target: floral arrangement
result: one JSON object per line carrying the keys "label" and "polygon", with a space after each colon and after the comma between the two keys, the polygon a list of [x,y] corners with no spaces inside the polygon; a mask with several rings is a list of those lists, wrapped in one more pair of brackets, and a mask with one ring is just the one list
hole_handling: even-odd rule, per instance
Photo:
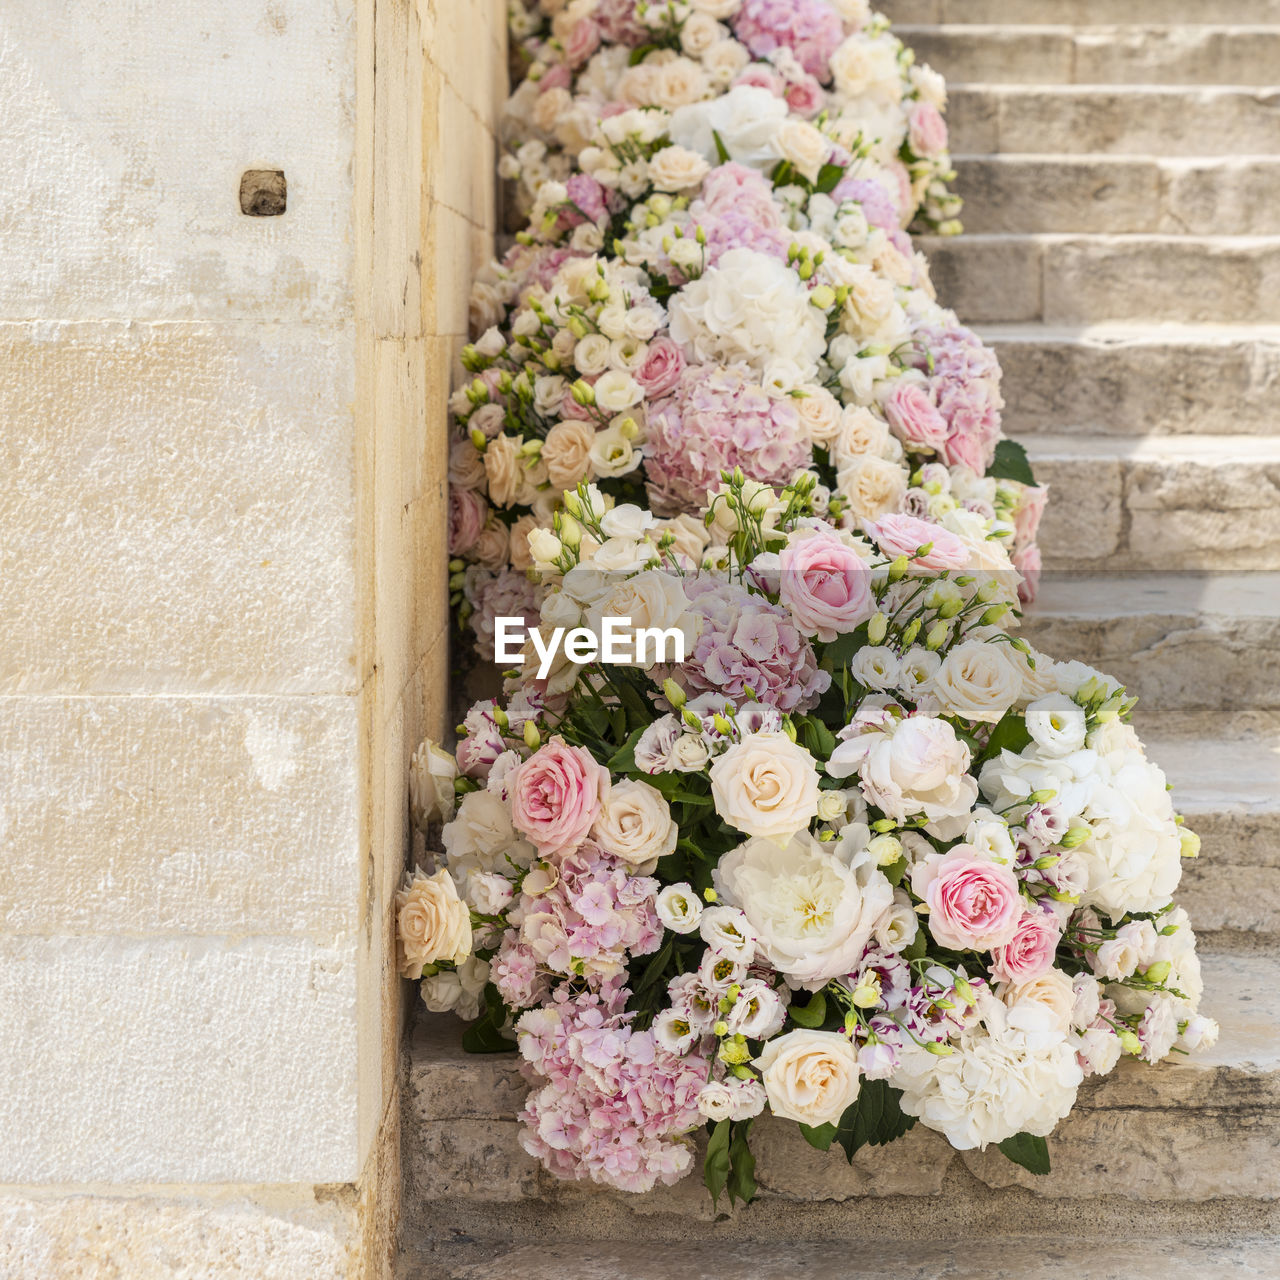
{"label": "floral arrangement", "polygon": [[[755,1191],[749,1132],[762,1112],[797,1123],[816,1148],[888,1142],[920,1122],[963,1149],[994,1145],[1034,1172],[1048,1169],[1046,1136],[1073,1105],[1080,1082],[1129,1056],[1152,1062],[1212,1041],[1217,1026],[1197,1011],[1202,987],[1193,932],[1171,896],[1198,841],[1175,814],[1164,780],[1127,721],[1135,699],[1098,671],[1039,655],[1016,633],[1018,575],[990,531],[966,521],[957,530],[900,510],[833,525],[821,487],[808,472],[777,488],[727,470],[697,521],[706,542],[584,482],[565,495],[564,510],[528,539],[541,594],[522,667],[508,671],[503,696],[470,708],[454,755],[426,743],[413,760],[414,818],[439,841],[433,874],[415,870],[396,899],[403,967],[432,1011],[452,1010],[471,1022],[463,1042],[477,1052],[517,1047],[531,1090],[521,1116],[523,1145],[557,1175],[640,1192],[685,1176],[695,1160],[691,1133],[705,1125],[704,1180],[713,1195],[749,1200]],[[578,660],[573,637],[610,617],[681,642],[683,662],[638,650],[629,661]],[[539,679],[539,653],[559,654]]]}
{"label": "floral arrangement", "polygon": [[[880,185],[894,208],[894,224],[953,234],[961,202],[945,186],[952,177],[945,120],[946,84],[893,35],[887,19],[871,12],[866,0],[682,0],[664,4],[633,0],[542,0],[511,6],[511,39],[527,70],[505,110],[503,175],[517,180],[526,207],[536,202],[543,182],[567,180],[578,152],[591,144],[598,120],[631,108],[656,108],[677,115],[679,140],[695,139],[708,162],[716,161],[710,129],[716,129],[734,158],[775,162],[794,150],[803,162],[817,153],[815,134],[799,125],[811,121],[826,139],[863,156],[862,176]],[[756,97],[741,95],[744,87],[761,91]]]}

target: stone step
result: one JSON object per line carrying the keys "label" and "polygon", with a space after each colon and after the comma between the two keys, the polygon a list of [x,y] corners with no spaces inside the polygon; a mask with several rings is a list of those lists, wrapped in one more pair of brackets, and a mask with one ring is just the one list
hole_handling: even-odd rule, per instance
{"label": "stone step", "polygon": [[1048,505],[1039,537],[1048,570],[1227,570],[1280,568],[1280,438],[1258,436],[1086,437],[1087,436],[1033,436],[1027,441],[1038,479],[1051,484],[1055,495]]}
{"label": "stone step", "polygon": [[1003,21],[991,24],[897,25],[894,31],[918,58],[952,80],[1040,85],[1061,84],[1257,85],[1274,87],[1280,79],[1280,26],[1106,26],[1079,28],[1062,25],[1015,26]]}
{"label": "stone step", "polygon": [[1010,85],[954,82],[949,85],[948,119],[954,152],[966,154],[1012,153],[1201,156],[1216,146],[1227,153],[1280,155],[1280,89],[1220,87]]}
{"label": "stone step", "polygon": [[1075,156],[1018,154],[954,156],[958,177],[955,187],[964,200],[963,225],[968,233],[1151,233],[1200,236],[1280,234],[1280,208],[1273,196],[1280,187],[1280,156],[1197,157],[1170,159],[1148,156]]}
{"label": "stone step", "polygon": [[1237,953],[1205,955],[1206,1007],[1222,1023],[1222,1037],[1212,1050],[1150,1068],[1131,1062],[1082,1088],[1077,1106],[1049,1142],[1054,1171],[1038,1179],[1008,1162],[998,1151],[955,1153],[941,1136],[917,1125],[905,1138],[884,1148],[863,1148],[850,1167],[839,1150],[824,1155],[809,1148],[793,1124],[760,1120],[754,1137],[760,1198],[749,1207],[714,1207],[695,1173],[675,1186],[638,1197],[555,1180],[519,1146],[515,1115],[527,1090],[514,1055],[468,1056],[461,1051],[459,1024],[447,1016],[424,1015],[411,1037],[404,1114],[404,1217],[432,1238],[535,1242],[582,1238],[654,1242],[684,1239],[714,1220],[718,1239],[789,1239],[926,1238],[956,1239],[958,1234],[1103,1234],[1140,1216],[1145,1233],[1193,1236],[1212,1222],[1243,1237],[1274,1222],[1275,1202],[1280,1195],[1280,1051],[1271,1022],[1280,970],[1277,956]]}
{"label": "stone step", "polygon": [[[610,1242],[488,1246],[448,1241],[411,1251],[401,1259],[396,1280],[722,1280],[735,1275],[760,1280],[844,1280],[855,1274],[859,1280],[988,1280],[1116,1280],[1115,1251],[1094,1241],[1037,1236],[1028,1238],[984,1238],[944,1242],[860,1241],[856,1251],[856,1272],[851,1270],[850,1244],[756,1242],[740,1243],[615,1244]],[[1125,1252],[1124,1280],[1197,1280],[1229,1274],[1237,1280],[1273,1280],[1278,1239],[1265,1236],[1254,1240],[1193,1241],[1173,1240],[1133,1242]]]}
{"label": "stone step", "polygon": [[1038,321],[1063,325],[1118,321],[1204,323],[1280,323],[1280,236],[1028,235],[994,234],[920,238],[920,246],[928,256],[939,299],[973,325]]}
{"label": "stone step", "polygon": [[1081,660],[1114,676],[1141,699],[1143,713],[1213,711],[1235,703],[1280,710],[1280,573],[1067,573],[1043,573],[1037,600],[1024,617],[1023,632],[1036,647],[1057,660]]}
{"label": "stone step", "polygon": [[1155,25],[1181,25],[1280,24],[1280,0],[1151,0],[1129,0],[1120,11],[1115,0],[881,0],[873,7],[885,13],[896,24],[987,24],[1099,26],[1113,24],[1121,14],[1128,23]]}
{"label": "stone step", "polygon": [[1131,435],[1138,428],[1148,435],[1269,433],[1280,428],[1280,326],[1222,325],[1192,326],[1126,323],[1077,327],[1030,324],[980,326],[983,337],[995,347],[1003,367],[1004,427],[1015,438],[1046,432]]}

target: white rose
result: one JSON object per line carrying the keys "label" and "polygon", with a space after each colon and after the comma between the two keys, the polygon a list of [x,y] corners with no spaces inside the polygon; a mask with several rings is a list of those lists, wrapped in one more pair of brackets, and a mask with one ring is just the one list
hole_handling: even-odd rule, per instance
{"label": "white rose", "polygon": [[507,804],[498,796],[486,790],[470,792],[461,798],[454,820],[443,828],[442,837],[450,868],[462,876],[476,871],[501,872],[509,869],[508,856],[520,866],[527,867],[533,859],[534,847],[516,834]]}
{"label": "white rose", "polygon": [[681,772],[699,772],[705,767],[710,758],[710,749],[700,734],[684,733],[674,742],[670,756],[670,769]]}
{"label": "white rose", "polygon": [[819,777],[812,755],[782,732],[760,732],[743,738],[718,757],[710,771],[711,789],[717,812],[729,825],[751,836],[761,836],[784,846],[816,816],[819,794]]}
{"label": "white rose", "polygon": [[419,869],[412,872],[395,896],[397,927],[402,953],[400,969],[403,976],[414,979],[421,978],[424,965],[442,961],[458,964],[471,953],[472,935],[469,911],[458,895],[455,883],[447,870],[441,868],[429,877]]}
{"label": "white rose", "polygon": [[637,404],[643,397],[643,389],[625,370],[611,369],[601,374],[594,385],[595,403],[597,407],[610,414],[617,414]]}
{"label": "white rose", "polygon": [[994,724],[1020,699],[1023,684],[1022,669],[1026,665],[1023,656],[1006,643],[992,643],[970,640],[955,646],[948,652],[932,682],[931,690],[938,698],[947,713],[965,720]]}
{"label": "white rose", "polygon": [[780,850],[773,842],[754,837],[722,857],[713,874],[715,885],[725,902],[742,909],[771,965],[795,984],[815,989],[833,977],[849,972],[857,962],[882,914],[893,904],[893,888],[865,849],[847,863],[805,831]]}
{"label": "white rose", "polygon": [[688,16],[682,26],[680,32],[681,46],[684,52],[694,58],[699,58],[724,37],[725,30],[710,13],[695,11]]}
{"label": "white rose", "polygon": [[415,750],[410,763],[409,784],[411,817],[415,826],[422,831],[435,817],[446,821],[452,818],[455,807],[455,795],[454,782],[458,775],[457,763],[453,756],[431,740],[426,740]]}
{"label": "white rose", "polygon": [[[603,618],[608,617],[625,619],[633,633],[641,631],[669,633],[664,661],[682,661],[692,648],[691,640],[694,623],[680,577],[651,568],[638,573],[615,586],[603,600],[594,604],[588,612],[589,623],[598,636],[603,634]],[[651,636],[647,639],[633,635],[631,646],[635,660],[629,664],[649,668],[659,659],[659,647]],[[637,643],[644,649],[643,654],[634,652]],[[683,636],[683,648],[674,642]]]}
{"label": "white rose", "polygon": [[761,1072],[770,1109],[774,1115],[814,1127],[838,1122],[846,1109],[857,1099],[860,1089],[860,1071],[855,1050],[848,1038],[838,1033],[799,1029],[768,1042],[754,1064]]}
{"label": "white rose", "polygon": [[862,734],[836,746],[826,770],[832,777],[845,777],[857,769],[868,800],[899,822],[920,813],[932,821],[969,814],[977,797],[977,783],[968,772],[972,754],[947,721],[918,715],[887,723],[882,729]]}
{"label": "white rose", "polygon": [[614,782],[592,829],[594,837],[605,851],[621,859],[638,874],[647,875],[654,869],[659,858],[670,854],[675,848],[678,832],[666,800],[658,790],[646,782],[631,779]]}
{"label": "white rose", "polygon": [[1071,978],[1059,969],[1051,968],[1048,972],[1028,981],[1015,985],[1002,984],[997,992],[1007,1007],[1006,1034],[1019,1040],[1026,1048],[1039,1051],[1047,1049],[1064,1040],[1071,1028],[1076,995]]}
{"label": "white rose", "polygon": [[674,144],[658,152],[649,160],[649,179],[658,191],[677,193],[700,184],[710,170],[710,166],[700,154]]}
{"label": "white rose", "polygon": [[574,365],[581,374],[588,376],[602,374],[608,366],[610,350],[610,341],[602,334],[591,332],[578,341],[574,349],[573,358]]}
{"label": "white rose", "polygon": [[893,40],[856,34],[848,37],[832,54],[830,65],[837,93],[844,97],[864,97],[896,106],[901,96],[901,83]]}
{"label": "white rose", "polygon": [[[701,154],[711,165],[719,162],[716,134],[731,160],[765,172],[777,162],[775,135],[788,114],[787,102],[761,87],[739,85],[722,96],[681,106],[671,114],[669,135],[674,143]],[[709,57],[715,54],[717,45],[709,53]]]}
{"label": "white rose", "polygon": [[701,59],[704,71],[713,83],[720,86],[726,86],[732,82],[751,60],[748,50],[736,40],[727,38],[719,41],[706,50]]}
{"label": "white rose", "polygon": [[665,927],[678,934],[690,934],[698,929],[703,910],[702,903],[692,886],[685,882],[665,886],[656,898],[656,910],[659,918]]}
{"label": "white rose", "polygon": [[1033,740],[1045,754],[1056,757],[1070,754],[1085,745],[1086,719],[1084,710],[1063,693],[1052,693],[1031,703],[1025,711],[1026,727]]}

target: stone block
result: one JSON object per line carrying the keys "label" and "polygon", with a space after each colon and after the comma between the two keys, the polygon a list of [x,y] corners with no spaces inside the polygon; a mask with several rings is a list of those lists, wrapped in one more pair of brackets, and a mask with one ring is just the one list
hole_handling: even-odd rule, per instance
{"label": "stone block", "polygon": [[957,24],[940,28],[897,26],[895,32],[920,60],[926,62],[948,79],[961,83],[1066,83],[1071,81],[1074,50],[1070,32],[1062,27],[1017,30],[996,26],[978,28]]}
{"label": "stone block", "polygon": [[1054,499],[1048,506],[1040,529],[1039,542],[1051,567],[1059,563],[1055,557],[1066,555],[1072,566],[1104,561],[1120,549],[1124,523],[1122,466],[1117,459],[1075,457],[1069,454],[1039,453],[1033,445],[1032,454],[1037,480],[1050,485]]}
{"label": "stone block", "polygon": [[0,931],[10,934],[225,934],[338,936],[359,927],[357,712],[351,698],[27,698],[0,699],[1,806],[0,856],[6,869],[0,892]]}
{"label": "stone block", "polygon": [[0,1183],[350,1183],[361,1173],[357,1142],[356,966],[353,941],[253,936],[230,938],[49,937],[29,935],[0,938],[0,1074],[8,1082],[0,1108]]}
{"label": "stone block", "polygon": [[1042,244],[1033,237],[974,236],[955,238],[922,237],[917,244],[929,259],[931,274],[940,303],[957,311],[968,325],[1038,320],[1042,310]]}
{"label": "stone block", "polygon": [[0,1197],[0,1277],[6,1280],[153,1280],[348,1280],[350,1257],[357,1244],[358,1228],[351,1205],[299,1191],[203,1190],[145,1194],[67,1194],[9,1191]]}
{"label": "stone block", "polygon": [[1174,321],[1186,323],[1248,322],[1265,324],[1280,321],[1280,238],[1254,239],[1170,237],[1074,238],[1055,242],[1044,253],[1043,317],[1047,324],[1071,324],[1104,321]]}
{"label": "stone block", "polygon": [[1165,163],[1159,225],[1154,229],[1163,233],[1202,235],[1228,234],[1233,235],[1280,234],[1280,213],[1273,195],[1280,180],[1280,164],[1271,157],[1232,158]]}
{"label": "stone block", "polygon": [[[0,287],[0,319],[81,318],[313,321],[352,314],[355,20],[352,6],[225,4],[209,7],[197,18],[178,0],[140,6],[90,6],[19,1],[5,10],[5,77],[0,88],[0,129],[7,141],[0,159],[0,184],[9,193],[5,213],[7,265]],[[280,169],[288,175],[288,211],[279,218],[247,218],[239,206],[240,177],[247,169]]]}
{"label": "stone block", "polygon": [[335,330],[188,325],[138,326],[52,323],[6,326],[0,340],[7,375],[0,388],[6,479],[0,498],[0,635],[0,692],[344,692],[355,688],[352,419],[354,353],[352,334]]}

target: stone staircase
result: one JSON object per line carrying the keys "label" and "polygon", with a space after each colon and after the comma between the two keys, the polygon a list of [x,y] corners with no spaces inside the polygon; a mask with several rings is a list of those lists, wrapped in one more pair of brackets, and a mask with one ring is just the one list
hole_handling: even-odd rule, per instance
{"label": "stone staircase", "polygon": [[1206,850],[1187,867],[1180,896],[1197,925],[1206,972],[1205,1006],[1223,1025],[1215,1049],[1153,1069],[1127,1063],[1088,1087],[1051,1144],[1054,1172],[1038,1180],[992,1153],[957,1153],[921,1126],[887,1149],[863,1149],[852,1166],[807,1148],[794,1126],[760,1123],[756,1142],[761,1198],[748,1208],[715,1210],[697,1178],[641,1199],[551,1180],[518,1146],[514,1116],[525,1090],[512,1058],[463,1055],[455,1023],[421,1018],[409,1041],[404,1112],[404,1280],[696,1280],[700,1277],[925,1279],[1280,1277],[1280,362],[1280,0],[885,0],[903,39],[949,78],[951,126],[967,235],[926,244],[941,297],[997,346],[1005,369],[1008,426],[1055,489],[1043,530],[1047,576],[1026,633],[1049,652],[1101,665],[1142,695],[1138,724]]}

